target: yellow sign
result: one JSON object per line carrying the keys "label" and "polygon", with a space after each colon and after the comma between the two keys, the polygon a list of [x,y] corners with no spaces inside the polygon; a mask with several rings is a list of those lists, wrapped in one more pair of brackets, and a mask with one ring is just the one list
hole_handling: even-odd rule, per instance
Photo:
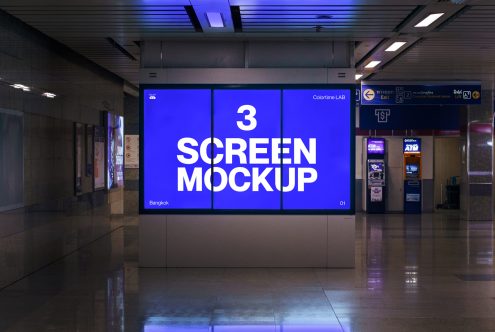
{"label": "yellow sign", "polygon": [[474,92],[473,90],[472,97],[474,99],[479,99],[480,97],[480,92],[475,90]]}
{"label": "yellow sign", "polygon": [[363,98],[368,101],[370,101],[374,99],[375,95],[375,94],[374,90],[370,89],[365,89],[367,90],[364,90],[363,94]]}

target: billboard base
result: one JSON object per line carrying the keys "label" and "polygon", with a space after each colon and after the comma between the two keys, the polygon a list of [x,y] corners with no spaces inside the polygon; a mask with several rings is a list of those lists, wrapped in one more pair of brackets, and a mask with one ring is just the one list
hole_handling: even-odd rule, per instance
{"label": "billboard base", "polygon": [[140,267],[307,267],[330,268],[353,268],[355,264],[355,216],[351,215],[139,215],[139,234]]}

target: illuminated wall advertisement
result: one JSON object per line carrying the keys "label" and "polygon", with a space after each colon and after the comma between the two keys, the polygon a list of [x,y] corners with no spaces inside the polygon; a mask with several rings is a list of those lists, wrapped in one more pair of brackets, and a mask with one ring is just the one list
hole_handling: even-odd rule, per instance
{"label": "illuminated wall advertisement", "polygon": [[94,189],[97,190],[105,189],[105,127],[99,126],[95,126],[94,129],[94,172],[93,170],[94,178]]}
{"label": "illuminated wall advertisement", "polygon": [[384,154],[385,148],[385,143],[384,139],[380,138],[368,138],[367,143],[367,152],[369,155],[372,154]]}
{"label": "illuminated wall advertisement", "polygon": [[406,153],[420,153],[421,151],[421,139],[419,138],[404,138],[403,141],[403,152]]}
{"label": "illuminated wall advertisement", "polygon": [[108,148],[107,159],[107,189],[109,189],[123,186],[124,176],[124,121],[123,117],[108,112],[107,125],[108,136],[107,139]]}
{"label": "illuminated wall advertisement", "polygon": [[287,86],[197,87],[184,86],[169,88],[165,86],[143,87],[141,111],[143,131],[141,150],[143,164],[141,168],[141,212],[184,213],[194,211],[203,213],[227,212],[308,213],[353,213],[354,138],[353,134],[354,122],[353,116],[354,92],[351,86],[328,86]]}

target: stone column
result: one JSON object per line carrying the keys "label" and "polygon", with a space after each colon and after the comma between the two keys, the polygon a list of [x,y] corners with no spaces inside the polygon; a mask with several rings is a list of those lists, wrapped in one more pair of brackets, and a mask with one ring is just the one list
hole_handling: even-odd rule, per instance
{"label": "stone column", "polygon": [[[138,215],[139,191],[139,168],[125,168],[125,173],[124,177],[125,181],[124,202],[124,215]],[[124,127],[125,135],[139,135],[139,102],[138,97],[127,94],[124,95],[124,120],[125,122]]]}
{"label": "stone column", "polygon": [[491,87],[483,85],[481,105],[468,105],[467,110],[466,122],[467,121],[465,138],[462,144],[462,149],[463,175],[461,181],[461,208],[465,216],[469,220],[492,220],[493,214],[493,145],[492,137],[493,129],[493,93]]}

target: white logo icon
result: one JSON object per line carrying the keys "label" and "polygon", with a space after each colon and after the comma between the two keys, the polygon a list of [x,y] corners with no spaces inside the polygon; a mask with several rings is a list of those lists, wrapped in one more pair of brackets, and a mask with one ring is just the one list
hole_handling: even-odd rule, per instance
{"label": "white logo icon", "polygon": [[375,98],[375,94],[374,90],[370,89],[366,89],[365,91],[364,89],[363,95],[364,99],[368,101],[370,101],[374,99]]}
{"label": "white logo icon", "polygon": [[406,152],[415,152],[419,151],[419,145],[417,144],[406,144],[406,146],[404,150]]}
{"label": "white logo icon", "polygon": [[390,109],[375,109],[375,115],[377,118],[378,123],[388,123],[388,119],[391,113]]}
{"label": "white logo icon", "polygon": [[463,92],[463,99],[471,99],[471,91],[466,91],[468,90],[464,91]]}
{"label": "white logo icon", "polygon": [[156,100],[156,95],[154,94],[150,94],[149,97],[150,100]]}

